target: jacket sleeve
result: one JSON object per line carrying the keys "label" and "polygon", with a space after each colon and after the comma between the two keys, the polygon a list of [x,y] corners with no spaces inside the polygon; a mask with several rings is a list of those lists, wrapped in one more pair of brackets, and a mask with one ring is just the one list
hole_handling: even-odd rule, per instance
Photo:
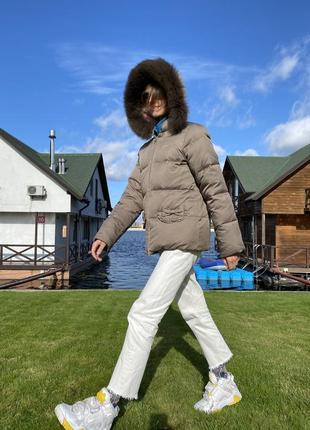
{"label": "jacket sleeve", "polygon": [[120,199],[113,209],[109,216],[104,220],[100,228],[92,240],[99,239],[107,243],[107,250],[109,251],[115,243],[137,218],[143,210],[143,199],[141,187],[139,160],[138,159],[134,168],[129,176],[128,183]]}
{"label": "jacket sleeve", "polygon": [[198,130],[185,140],[184,151],[190,169],[203,198],[207,206],[208,211],[211,216],[213,222],[219,250],[221,258],[239,254],[245,249],[240,230],[238,220],[236,216],[231,197],[230,196],[220,167],[218,157],[215,151],[206,127]]}

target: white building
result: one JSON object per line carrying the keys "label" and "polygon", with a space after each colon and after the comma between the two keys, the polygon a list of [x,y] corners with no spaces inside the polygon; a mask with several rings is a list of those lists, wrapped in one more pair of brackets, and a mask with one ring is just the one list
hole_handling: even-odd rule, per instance
{"label": "white building", "polygon": [[51,153],[39,153],[0,128],[0,279],[9,278],[7,270],[15,271],[11,279],[16,279],[22,270],[31,269],[30,273],[37,273],[51,266],[60,266],[64,264],[67,271],[92,259],[88,253],[90,245],[102,222],[108,215],[108,211],[112,211],[109,195],[102,153],[79,153],[67,154],[54,152],[54,140],[51,133]]}

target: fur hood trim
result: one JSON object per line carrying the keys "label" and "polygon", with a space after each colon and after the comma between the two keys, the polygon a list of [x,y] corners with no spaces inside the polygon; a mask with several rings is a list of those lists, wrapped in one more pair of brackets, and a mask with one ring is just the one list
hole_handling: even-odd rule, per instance
{"label": "fur hood trim", "polygon": [[125,88],[124,95],[124,104],[128,122],[133,132],[143,139],[150,139],[156,121],[148,122],[143,118],[141,110],[141,95],[148,84],[159,84],[165,92],[167,99],[168,128],[172,135],[180,132],[187,124],[188,107],[185,98],[185,89],[179,73],[174,66],[160,57],[155,59],[147,59],[139,63],[130,71]]}

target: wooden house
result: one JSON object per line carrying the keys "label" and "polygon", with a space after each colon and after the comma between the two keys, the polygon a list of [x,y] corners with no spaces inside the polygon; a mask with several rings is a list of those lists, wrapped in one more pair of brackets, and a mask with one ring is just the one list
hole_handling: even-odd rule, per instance
{"label": "wooden house", "polygon": [[93,260],[88,253],[92,241],[102,222],[108,215],[108,211],[112,210],[109,195],[102,153],[55,153],[54,144],[55,135],[51,133],[51,153],[39,153],[0,128],[0,280],[9,279],[17,279],[43,272],[52,267],[65,267],[64,278],[68,279],[70,274],[80,270]]}
{"label": "wooden house", "polygon": [[225,161],[223,172],[227,186],[232,197],[244,240],[247,246],[247,255],[251,254],[261,262],[266,262],[272,267],[277,266],[293,272],[302,268],[306,269],[310,267],[310,144],[287,156],[228,156]]}

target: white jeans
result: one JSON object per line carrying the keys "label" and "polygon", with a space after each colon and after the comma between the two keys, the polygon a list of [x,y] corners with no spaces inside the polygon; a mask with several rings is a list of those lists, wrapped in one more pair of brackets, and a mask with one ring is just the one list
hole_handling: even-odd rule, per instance
{"label": "white jeans", "polygon": [[126,399],[137,399],[140,385],[158,326],[173,300],[175,299],[182,315],[199,342],[210,369],[214,368],[228,361],[233,355],[216,326],[209,312],[202,289],[197,281],[192,267],[200,256],[200,251],[165,250],[160,253],[160,257],[150,277],[138,298],[133,304],[128,314],[128,327],[123,346],[108,386],[110,390]]}

